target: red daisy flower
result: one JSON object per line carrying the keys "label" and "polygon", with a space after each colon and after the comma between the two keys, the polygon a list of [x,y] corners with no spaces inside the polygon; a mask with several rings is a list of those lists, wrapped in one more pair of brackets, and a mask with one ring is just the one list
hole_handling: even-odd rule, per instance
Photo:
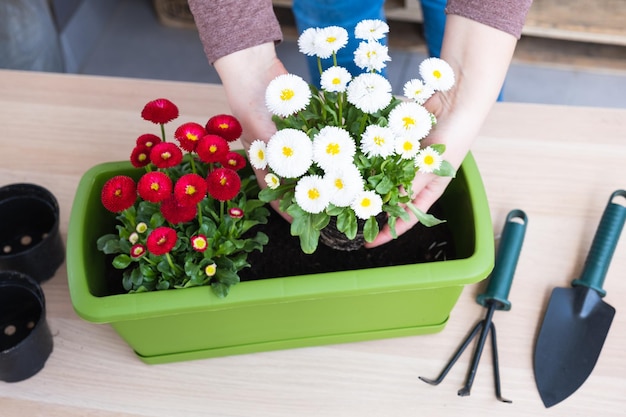
{"label": "red daisy flower", "polygon": [[243,217],[244,215],[244,213],[242,209],[238,207],[234,207],[229,209],[229,216],[234,219],[239,219]]}
{"label": "red daisy flower", "polygon": [[103,186],[101,194],[101,200],[105,208],[110,211],[115,213],[120,212],[132,206],[136,200],[137,195],[136,190],[136,185],[133,179],[127,176],[115,176],[108,180]]}
{"label": "red daisy flower", "polygon": [[157,228],[152,231],[148,237],[146,242],[147,248],[152,254],[157,255],[163,255],[171,251],[174,246],[176,245],[177,235],[175,230],[169,227],[162,226]]}
{"label": "red daisy flower", "polygon": [[208,193],[214,198],[220,201],[228,201],[235,197],[238,193],[241,187],[241,179],[235,171],[225,168],[218,168],[208,174],[207,179]]}
{"label": "red daisy flower", "polygon": [[208,134],[213,134],[218,135],[230,142],[237,140],[242,135],[242,128],[240,123],[233,115],[222,114],[211,117],[206,124],[206,130]]}
{"label": "red daisy flower", "polygon": [[179,141],[181,148],[185,150],[191,152],[196,150],[197,144],[202,137],[206,135],[206,132],[204,127],[197,123],[191,122],[182,125],[177,128],[173,136]]}
{"label": "red daisy flower", "polygon": [[201,138],[197,146],[196,151],[201,160],[207,163],[212,163],[221,162],[230,150],[230,148],[227,141],[219,136],[210,134]]}
{"label": "red daisy flower", "polygon": [[176,224],[188,222],[195,218],[197,214],[197,205],[183,205],[178,202],[173,194],[161,202],[161,212],[165,219],[172,224]]}
{"label": "red daisy flower", "polygon": [[177,106],[166,98],[160,98],[149,102],[145,105],[141,113],[142,118],[156,124],[164,124],[169,122],[178,117],[179,113]]}
{"label": "red daisy flower", "polygon": [[140,145],[138,145],[132,150],[130,158],[130,162],[134,167],[139,168],[147,166],[150,162],[150,148]]}
{"label": "red daisy flower", "polygon": [[207,239],[205,235],[196,235],[191,238],[191,241],[193,249],[198,252],[205,252],[208,246],[208,242]]}
{"label": "red daisy flower", "polygon": [[167,142],[162,142],[155,145],[150,152],[150,160],[159,168],[167,168],[175,166],[181,163],[183,156],[182,152],[178,146],[173,143]]}
{"label": "red daisy flower", "polygon": [[223,167],[238,171],[246,166],[246,160],[244,156],[237,152],[230,151],[232,152],[228,152],[224,159],[221,162]]}
{"label": "red daisy flower", "polygon": [[130,250],[130,257],[136,259],[141,257],[145,254],[146,250],[146,247],[142,244],[137,244],[133,245]]}
{"label": "red daisy flower", "polygon": [[159,202],[171,195],[173,186],[170,178],[164,173],[159,171],[155,171],[144,174],[139,180],[137,186],[137,191],[141,198],[147,201],[155,203]]}
{"label": "red daisy flower", "polygon": [[207,185],[204,178],[197,174],[190,173],[182,176],[176,183],[174,187],[174,194],[177,201],[182,205],[194,205],[198,203],[206,196],[207,190]]}
{"label": "red daisy flower", "polygon": [[162,141],[160,137],[156,135],[147,133],[148,134],[143,134],[138,137],[136,141],[137,146],[143,146],[141,147],[151,148]]}

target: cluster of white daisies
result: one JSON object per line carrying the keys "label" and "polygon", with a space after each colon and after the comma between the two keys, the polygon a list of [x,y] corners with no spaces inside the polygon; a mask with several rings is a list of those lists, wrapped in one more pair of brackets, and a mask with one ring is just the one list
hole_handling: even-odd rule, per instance
{"label": "cluster of white daisies", "polygon": [[[343,125],[343,99],[365,114],[372,115],[386,108],[392,101],[392,86],[381,73],[389,59],[387,47],[379,42],[389,31],[387,24],[379,20],[364,20],[357,25],[354,36],[362,41],[354,53],[355,63],[366,72],[353,77],[345,68],[335,65],[322,72],[320,97],[323,101],[325,93],[337,94],[338,126],[324,126],[311,138],[301,129],[285,128],[276,132],[267,143],[257,139],[250,145],[249,158],[252,166],[258,169],[272,169],[265,179],[270,188],[278,187],[282,178],[298,179],[295,189],[296,203],[307,213],[320,213],[330,204],[340,207],[351,207],[358,218],[367,219],[382,212],[382,199],[376,192],[365,189],[366,181],[357,165],[359,153],[368,158],[380,158],[397,157],[414,160],[415,167],[421,172],[433,172],[440,168],[443,158],[434,147],[421,148],[420,141],[428,135],[436,119],[422,104],[436,91],[448,91],[454,84],[454,73],[450,66],[442,59],[430,58],[420,63],[419,72],[423,80],[415,79],[406,82],[403,93],[409,100],[399,103],[390,111],[386,125],[372,124],[366,126],[360,137],[354,139]],[[294,74],[285,74],[274,79],[266,89],[266,105],[275,116],[287,118],[307,108],[312,99],[311,89],[306,81]],[[333,26],[324,28],[311,28],[304,31],[297,42],[302,53],[322,59],[334,57],[336,52],[348,43],[348,33],[344,28]],[[310,174],[321,170],[309,170],[313,166],[319,167],[324,174]]]}

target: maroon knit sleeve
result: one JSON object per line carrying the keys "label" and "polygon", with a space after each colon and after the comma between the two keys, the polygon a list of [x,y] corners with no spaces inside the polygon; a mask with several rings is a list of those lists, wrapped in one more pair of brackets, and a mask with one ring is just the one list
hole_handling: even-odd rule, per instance
{"label": "maroon knit sleeve", "polygon": [[199,32],[206,56],[211,64],[219,58],[231,53],[268,42],[278,42],[282,40],[282,32],[278,21],[274,13],[271,0],[187,0]]}
{"label": "maroon knit sleeve", "polygon": [[506,32],[514,36],[519,40],[527,13],[532,3],[532,0],[449,0],[445,11],[449,14],[453,14],[462,16]]}

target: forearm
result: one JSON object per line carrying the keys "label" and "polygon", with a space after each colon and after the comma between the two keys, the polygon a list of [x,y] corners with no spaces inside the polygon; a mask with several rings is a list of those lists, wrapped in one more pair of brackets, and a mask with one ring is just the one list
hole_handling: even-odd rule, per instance
{"label": "forearm", "polygon": [[277,76],[287,72],[276,55],[274,44],[270,42],[244,49],[222,57],[215,61],[214,65],[222,82],[233,115],[239,119],[244,129],[242,140],[243,145],[247,149],[252,140],[257,139],[267,140],[274,133],[276,129],[265,103],[265,90],[270,81]]}
{"label": "forearm", "polygon": [[453,67],[457,79],[455,87],[447,93],[439,93],[426,104],[437,116],[440,122],[429,137],[429,141],[437,143],[445,143],[448,148],[446,157],[455,167],[461,163],[497,98],[500,91],[516,46],[516,37],[497,29],[457,15],[448,15],[441,56]]}

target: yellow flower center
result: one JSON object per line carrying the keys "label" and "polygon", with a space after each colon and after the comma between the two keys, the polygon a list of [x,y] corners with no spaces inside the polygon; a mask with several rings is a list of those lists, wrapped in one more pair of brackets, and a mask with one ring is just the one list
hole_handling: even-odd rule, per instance
{"label": "yellow flower center", "polygon": [[141,247],[135,247],[133,250],[133,254],[134,256],[138,256],[142,254],[143,252],[143,248]]}
{"label": "yellow flower center", "polygon": [[326,38],[326,41],[331,44],[335,42],[337,39],[337,38],[333,36],[330,36]]}
{"label": "yellow flower center", "polygon": [[441,78],[442,75],[440,71],[438,70],[434,70],[433,72],[433,76],[438,79]]}
{"label": "yellow flower center", "polygon": [[329,143],[326,148],[326,153],[330,155],[336,155],[340,153],[340,148],[339,144],[335,143]]}
{"label": "yellow flower center", "polygon": [[406,151],[411,151],[413,148],[413,144],[409,141],[405,141],[403,144],[403,149]]}
{"label": "yellow flower center", "polygon": [[375,136],[373,139],[373,142],[378,146],[382,146],[385,142],[385,141],[384,137],[379,136]]}
{"label": "yellow flower center", "polygon": [[291,89],[284,89],[281,91],[280,98],[283,101],[287,101],[293,98],[295,94],[295,92]]}
{"label": "yellow flower center", "polygon": [[260,160],[265,160],[265,158],[264,151],[262,150],[258,150],[257,154],[257,158]]}
{"label": "yellow flower center", "polygon": [[209,152],[214,153],[218,150],[217,146],[215,145],[211,145],[209,148]]}
{"label": "yellow flower center", "polygon": [[343,181],[340,179],[336,179],[335,182],[335,187],[339,190],[343,189],[344,187]]}
{"label": "yellow flower center", "polygon": [[155,182],[150,184],[152,185],[150,186],[151,190],[156,191],[158,191],[160,188],[159,184]]}
{"label": "yellow flower center", "polygon": [[229,125],[227,123],[223,122],[218,125],[219,129],[225,130],[229,128]]}
{"label": "yellow flower center", "polygon": [[368,198],[363,198],[360,203],[362,207],[366,207],[366,208],[370,206],[371,204],[371,200]]}
{"label": "yellow flower center", "polygon": [[225,186],[227,183],[227,179],[226,177],[222,177],[219,182],[221,186]]}
{"label": "yellow flower center", "polygon": [[195,248],[201,250],[207,247],[207,241],[204,239],[200,237],[199,237],[195,239],[194,240],[193,244]]}
{"label": "yellow flower center", "polygon": [[208,265],[205,269],[205,272],[207,276],[211,277],[215,275],[217,268],[216,264],[210,264],[212,265]]}
{"label": "yellow flower center", "polygon": [[314,200],[320,197],[320,194],[317,188],[312,188],[308,190],[308,197],[310,200]]}
{"label": "yellow flower center", "polygon": [[337,85],[338,85],[342,82],[341,81],[338,77],[336,77],[332,79],[332,84]]}
{"label": "yellow flower center", "polygon": [[282,150],[282,152],[285,157],[289,157],[293,156],[294,152],[292,148],[285,146],[284,146]]}
{"label": "yellow flower center", "polygon": [[194,195],[196,192],[196,188],[192,185],[187,185],[186,190],[185,188],[185,193],[188,195]]}
{"label": "yellow flower center", "polygon": [[141,153],[138,157],[138,160],[141,162],[145,161],[147,159],[147,155],[145,153]]}
{"label": "yellow flower center", "polygon": [[409,129],[415,125],[415,120],[412,118],[407,116],[402,118],[404,128],[408,130]]}
{"label": "yellow flower center", "polygon": [[171,153],[167,152],[165,152],[161,154],[162,159],[166,160],[170,158],[171,157]]}
{"label": "yellow flower center", "polygon": [[434,163],[434,159],[432,155],[426,155],[423,160],[424,164],[428,165],[432,165]]}

